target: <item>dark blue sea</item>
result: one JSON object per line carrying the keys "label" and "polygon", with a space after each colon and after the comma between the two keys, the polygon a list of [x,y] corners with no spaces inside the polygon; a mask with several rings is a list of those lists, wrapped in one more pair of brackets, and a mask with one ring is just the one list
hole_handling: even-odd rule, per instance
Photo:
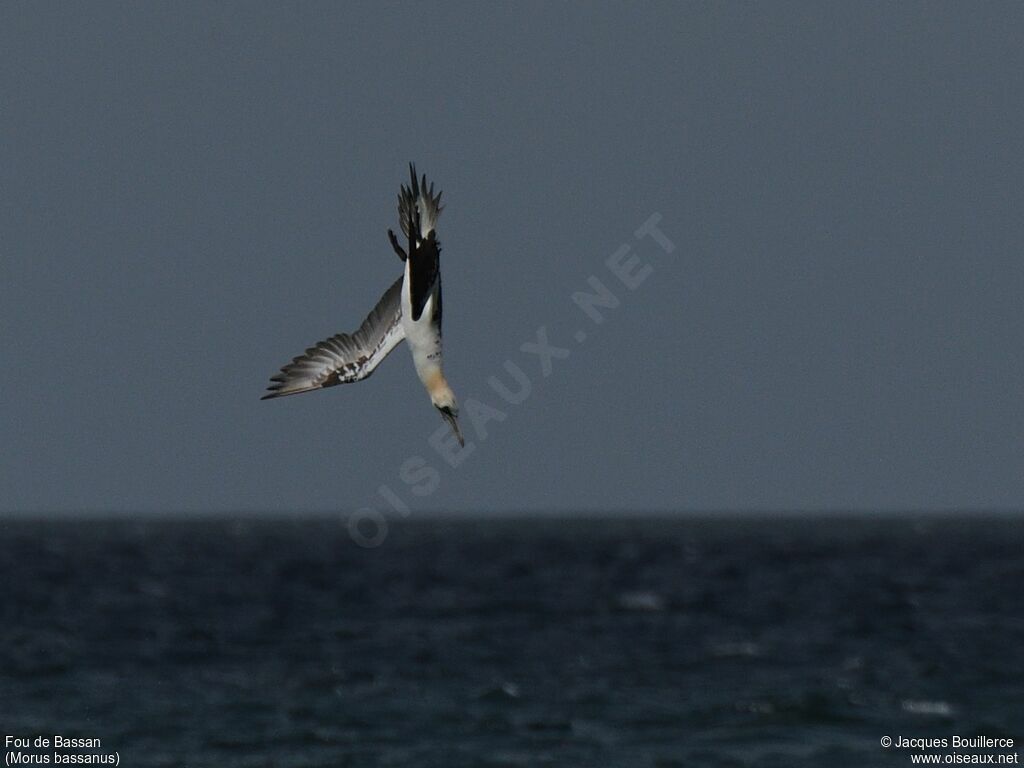
{"label": "dark blue sea", "polygon": [[3,735],[97,738],[127,766],[815,766],[910,766],[910,751],[880,746],[882,736],[1024,738],[1024,524],[1021,519],[965,515],[955,518],[745,518],[729,516],[679,520],[450,522],[422,519],[393,525],[382,547],[356,547],[341,520],[278,521],[237,519],[208,521],[0,522],[0,726]]}

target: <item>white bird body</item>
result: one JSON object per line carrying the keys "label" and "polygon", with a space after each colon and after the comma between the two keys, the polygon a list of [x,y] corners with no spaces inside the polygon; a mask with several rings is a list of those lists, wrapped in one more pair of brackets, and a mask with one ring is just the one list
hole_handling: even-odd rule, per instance
{"label": "white bird body", "polygon": [[441,327],[433,322],[433,312],[436,306],[435,295],[431,295],[426,302],[422,316],[417,321],[412,318],[411,284],[408,265],[403,276],[402,299],[402,316],[401,323],[405,338],[410,348],[416,372],[423,384],[429,391],[432,382],[436,382],[438,375],[442,375],[442,365],[443,361]]}
{"label": "white bird body", "polygon": [[401,229],[408,239],[408,253],[401,247],[392,231],[388,232],[394,250],[404,262],[404,273],[386,292],[355,333],[335,335],[306,350],[305,354],[295,358],[271,379],[270,393],[264,399],[311,391],[367,378],[383,360],[404,338],[408,343],[417,374],[435,406],[449,424],[461,445],[463,440],[458,424],[456,399],[444,376],[441,327],[442,307],[439,246],[436,236],[436,223],[441,211],[440,194],[433,195],[433,185],[427,186],[426,178],[417,179],[414,166],[410,166],[412,182],[408,188],[403,185],[399,197],[399,214]]}

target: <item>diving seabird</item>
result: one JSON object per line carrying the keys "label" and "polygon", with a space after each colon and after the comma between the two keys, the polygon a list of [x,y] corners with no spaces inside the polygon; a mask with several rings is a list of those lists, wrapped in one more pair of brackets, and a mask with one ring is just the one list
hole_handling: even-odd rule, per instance
{"label": "diving seabird", "polygon": [[307,392],[366,379],[403,339],[408,342],[417,374],[429,394],[431,401],[451,427],[461,446],[465,444],[457,420],[458,410],[455,396],[443,374],[442,335],[442,298],[439,254],[441,249],[436,233],[436,223],[441,212],[440,191],[435,196],[433,183],[428,186],[426,177],[417,178],[415,166],[410,164],[410,186],[402,185],[398,196],[399,224],[408,244],[408,250],[403,249],[392,229],[387,232],[392,247],[404,263],[403,275],[394,282],[356,331],[351,334],[340,333],[318,343],[283,367],[280,373],[272,377],[265,399]]}

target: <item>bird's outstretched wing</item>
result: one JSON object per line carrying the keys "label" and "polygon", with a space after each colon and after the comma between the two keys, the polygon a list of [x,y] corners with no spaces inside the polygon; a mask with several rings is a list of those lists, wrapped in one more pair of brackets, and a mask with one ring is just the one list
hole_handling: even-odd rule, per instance
{"label": "bird's outstretched wing", "polygon": [[282,368],[280,373],[272,377],[269,392],[260,399],[273,398],[321,389],[343,383],[355,382],[368,377],[380,363],[405,337],[401,321],[401,294],[403,278],[399,277],[388,289],[354,334],[338,334],[320,342]]}

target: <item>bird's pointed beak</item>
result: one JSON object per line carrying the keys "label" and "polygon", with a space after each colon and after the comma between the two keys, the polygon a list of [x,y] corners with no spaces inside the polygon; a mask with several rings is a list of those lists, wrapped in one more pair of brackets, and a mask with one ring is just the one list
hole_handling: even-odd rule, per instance
{"label": "bird's pointed beak", "polygon": [[464,438],[458,423],[457,416],[452,413],[450,409],[441,407],[440,412],[451,428],[461,447],[465,446]]}

